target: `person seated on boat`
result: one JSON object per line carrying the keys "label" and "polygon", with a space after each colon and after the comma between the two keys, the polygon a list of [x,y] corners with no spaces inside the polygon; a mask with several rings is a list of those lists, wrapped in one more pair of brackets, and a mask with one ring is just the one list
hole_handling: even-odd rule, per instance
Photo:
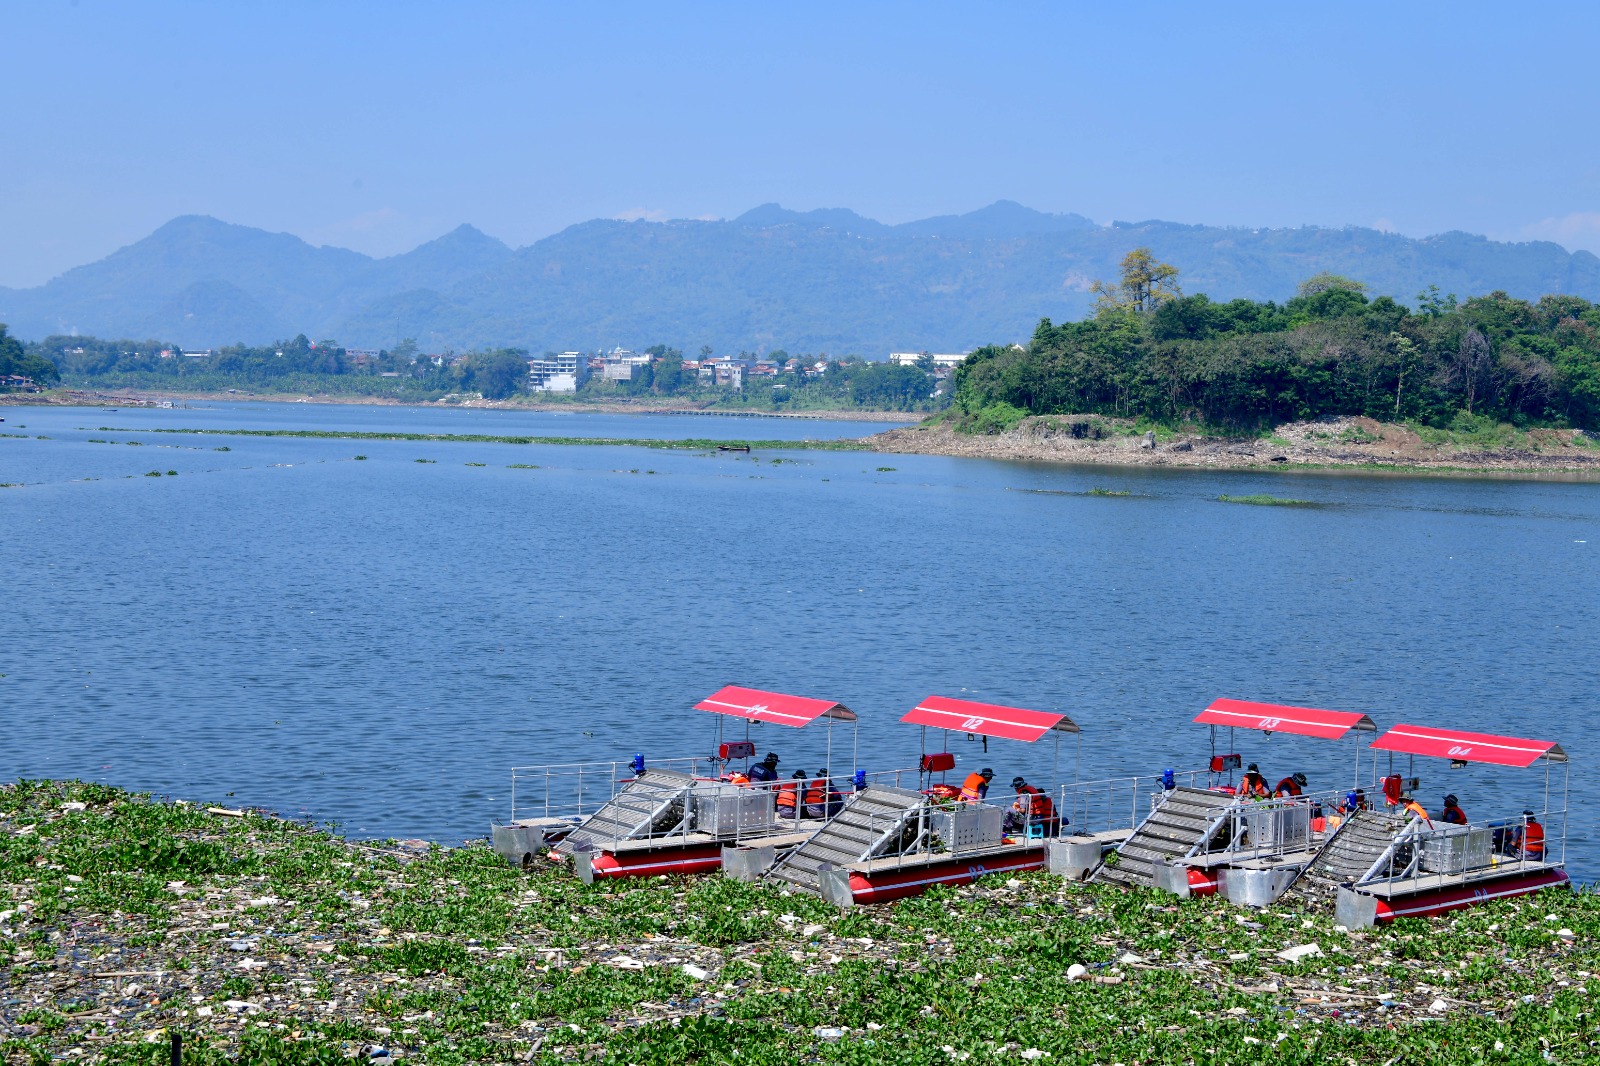
{"label": "person seated on boat", "polygon": [[985,767],[980,770],[968,775],[961,788],[961,799],[968,804],[975,805],[983,802],[994,775],[993,768]]}
{"label": "person seated on boat", "polygon": [[732,784],[743,787],[748,787],[751,782],[751,778],[743,771],[735,769],[728,776],[727,780]]}
{"label": "person seated on boat", "polygon": [[1543,860],[1545,846],[1545,830],[1532,810],[1525,810],[1523,814],[1524,826],[1514,828],[1512,834],[1513,847],[1520,856],[1527,859]]}
{"label": "person seated on boat", "polygon": [[1449,794],[1444,797],[1444,805],[1441,817],[1445,823],[1455,825],[1466,825],[1469,820],[1459,805],[1458,797],[1453,794]]}
{"label": "person seated on boat", "polygon": [[1297,772],[1280,780],[1273,793],[1274,797],[1278,798],[1299,797],[1308,780],[1304,772]]}
{"label": "person seated on boat", "polygon": [[1364,789],[1358,788],[1347,795],[1341,806],[1342,811],[1348,815],[1359,811],[1366,811],[1370,809]]}
{"label": "person seated on boat", "polygon": [[1426,822],[1431,827],[1431,820],[1427,811],[1415,799],[1410,792],[1403,792],[1400,797],[1400,807]]}
{"label": "person seated on boat", "polygon": [[748,777],[750,781],[759,783],[776,782],[778,778],[777,768],[780,760],[776,753],[768,752],[762,761],[754,764],[748,768]]}
{"label": "person seated on boat", "polygon": [[1028,784],[1022,776],[1017,776],[1010,782],[1016,794],[1016,800],[1004,816],[1002,828],[1005,833],[1025,832],[1031,827],[1039,826],[1042,836],[1053,837],[1059,834],[1060,818],[1050,797],[1037,787]]}
{"label": "person seated on boat", "polygon": [[806,778],[805,770],[796,770],[789,781],[777,786],[775,800],[776,813],[779,818],[798,820],[801,813],[801,784]]}
{"label": "person seated on boat", "polygon": [[807,817],[819,819],[832,818],[842,810],[844,803],[841,791],[834,786],[829,777],[827,768],[819,769],[819,776],[808,783],[805,795],[805,813]]}
{"label": "person seated on boat", "polygon": [[1271,794],[1264,777],[1255,763],[1251,763],[1242,777],[1238,791],[1239,795],[1255,798],[1268,798]]}

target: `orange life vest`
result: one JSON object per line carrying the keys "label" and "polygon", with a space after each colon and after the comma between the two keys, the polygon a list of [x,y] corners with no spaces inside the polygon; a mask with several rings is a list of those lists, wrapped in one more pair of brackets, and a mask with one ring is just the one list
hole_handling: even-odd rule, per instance
{"label": "orange life vest", "polygon": [[1524,835],[1523,852],[1525,856],[1532,858],[1542,858],[1544,849],[1545,831],[1543,825],[1530,818],[1527,822]]}
{"label": "orange life vest", "polygon": [[1455,806],[1446,806],[1442,813],[1442,820],[1449,824],[1464,825],[1468,823],[1468,819],[1463,810],[1457,805]]}
{"label": "orange life vest", "polygon": [[1055,820],[1055,809],[1050,797],[1041,790],[1031,785],[1024,785],[1019,791],[1014,808],[1035,823],[1049,822]]}
{"label": "orange life vest", "polygon": [[1299,785],[1291,775],[1280,781],[1274,791],[1274,795],[1285,797],[1297,797],[1301,795],[1302,791]]}
{"label": "orange life vest", "polygon": [[1431,826],[1431,820],[1426,809],[1414,800],[1408,800],[1403,803],[1403,808],[1419,817]]}
{"label": "orange life vest", "polygon": [[961,796],[966,803],[974,804],[981,803],[988,788],[988,782],[980,772],[972,772],[965,780],[961,789]]}
{"label": "orange life vest", "polygon": [[1242,777],[1239,791],[1248,796],[1265,798],[1269,796],[1270,792],[1266,785],[1264,777],[1260,774],[1255,772],[1248,772]]}
{"label": "orange life vest", "polygon": [[740,786],[748,786],[750,783],[750,778],[742,772],[736,771],[731,774],[729,779],[731,783]]}
{"label": "orange life vest", "polygon": [[793,813],[796,809],[798,797],[798,783],[792,780],[778,786],[776,790],[775,804],[778,810]]}

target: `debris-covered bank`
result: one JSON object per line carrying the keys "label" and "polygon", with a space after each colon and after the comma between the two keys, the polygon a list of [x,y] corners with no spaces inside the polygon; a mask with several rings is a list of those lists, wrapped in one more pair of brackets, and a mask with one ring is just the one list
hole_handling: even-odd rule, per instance
{"label": "debris-covered bank", "polygon": [[1590,999],[1600,991],[1600,897],[1556,892],[1352,936],[1335,930],[1328,915],[1241,912],[1221,903],[1066,884],[1044,872],[839,915],[817,900],[715,877],[588,886],[558,870],[516,871],[482,845],[449,850],[351,843],[298,823],[140,797],[97,785],[28,782],[0,789],[0,1006],[6,1063],[58,1060],[166,1063],[171,1030],[182,1032],[186,1062],[309,1062],[403,1058],[450,1063],[505,1061],[934,1063],[1022,1059],[1093,1063],[1386,1062],[1578,1061],[1594,1057],[1600,1036]]}

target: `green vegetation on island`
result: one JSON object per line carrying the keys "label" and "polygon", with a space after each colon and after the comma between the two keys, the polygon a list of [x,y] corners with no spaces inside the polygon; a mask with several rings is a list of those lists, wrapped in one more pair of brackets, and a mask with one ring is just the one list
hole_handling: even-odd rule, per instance
{"label": "green vegetation on island", "polygon": [[[1593,1004],[1600,982],[1600,895],[1554,891],[1353,935],[1335,928],[1330,914],[1239,910],[1219,901],[1070,883],[1040,871],[841,915],[816,898],[718,877],[642,879],[586,886],[563,867],[519,871],[480,843],[447,850],[416,842],[348,842],[311,826],[246,811],[158,801],[99,785],[26,781],[0,787],[0,963],[6,1000],[0,1056],[7,1063],[83,1062],[165,1065],[172,1033],[182,1034],[185,1063],[326,1064],[403,1059],[438,1065],[496,1062],[740,1063],[769,1066],[819,1062],[886,1066],[1020,1061],[1233,1064],[1577,1062],[1593,1058],[1599,1037]],[[1278,952],[1313,943],[1320,951],[1287,962]]]}
{"label": "green vegetation on island", "polygon": [[1281,498],[1266,494],[1254,494],[1234,496],[1225,494],[1218,497],[1219,502],[1261,506],[1307,507],[1317,506],[1313,501],[1289,498]]}
{"label": "green vegetation on island", "polygon": [[1285,304],[1238,299],[1224,304],[1180,291],[1176,269],[1139,248],[1124,258],[1120,282],[1095,286],[1100,302],[1093,316],[1072,324],[1041,321],[1028,346],[992,346],[975,351],[956,372],[955,400],[962,426],[970,432],[1000,432],[1030,415],[1090,414],[1251,434],[1282,423],[1349,415],[1411,424],[1433,431],[1502,436],[1532,426],[1600,428],[1600,306],[1575,296],[1546,296],[1534,303],[1498,292],[1462,301],[1433,289],[1418,296],[1414,311],[1384,295],[1370,300],[1362,283],[1326,273],[1308,279]]}

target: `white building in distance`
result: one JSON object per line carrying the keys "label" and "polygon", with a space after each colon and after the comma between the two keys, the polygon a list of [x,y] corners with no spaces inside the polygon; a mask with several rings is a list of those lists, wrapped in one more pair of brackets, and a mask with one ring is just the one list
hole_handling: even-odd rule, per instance
{"label": "white building in distance", "polygon": [[[934,369],[951,369],[963,362],[969,353],[930,353]],[[889,360],[893,365],[904,366],[915,366],[922,357],[922,352],[897,352],[890,353]]]}
{"label": "white building in distance", "polygon": [[588,359],[580,352],[565,352],[558,355],[538,358],[528,360],[530,389],[536,392],[576,392],[588,376]]}

